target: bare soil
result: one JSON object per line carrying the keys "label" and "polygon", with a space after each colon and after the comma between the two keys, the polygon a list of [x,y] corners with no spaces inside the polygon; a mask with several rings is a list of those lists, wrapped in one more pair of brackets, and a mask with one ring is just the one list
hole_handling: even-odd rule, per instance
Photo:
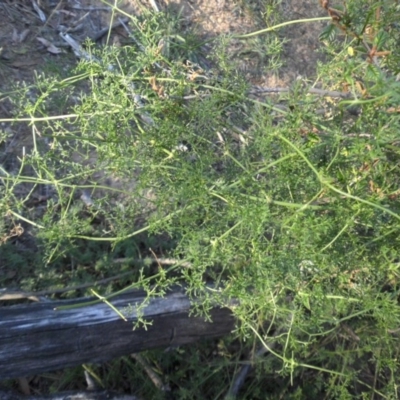
{"label": "bare soil", "polygon": [[[59,35],[59,31],[66,31],[76,40],[81,43],[87,38],[95,38],[124,16],[115,15],[111,23],[112,14],[110,8],[100,0],[81,0],[76,2],[65,0],[38,0],[36,11],[31,0],[19,1],[6,0],[0,3],[0,82],[0,118],[12,118],[13,110],[5,95],[11,88],[13,84],[24,82],[29,85],[34,79],[35,75],[56,70],[66,72],[77,63],[77,59],[67,44]],[[283,53],[283,65],[279,72],[270,72],[262,70],[255,59],[242,57],[243,41],[232,41],[231,50],[232,58],[254,84],[270,87],[290,85],[296,78],[311,79],[315,76],[317,60],[322,58],[317,51],[319,46],[318,35],[321,29],[322,23],[292,24],[278,33],[287,39]],[[220,35],[233,33],[238,34],[252,32],[264,27],[262,2],[254,1],[248,3],[231,0],[164,0],[156,3],[160,9],[167,9],[180,14],[185,19],[185,24],[203,38],[212,38]],[[2,123],[1,128],[8,133],[9,140],[5,143],[0,144],[0,165],[4,162],[5,154],[21,154],[22,147],[29,148],[32,133],[23,126],[18,126]],[[307,0],[299,2],[295,0],[282,0],[279,6],[285,20],[308,18],[324,15],[324,11],[315,0]],[[101,45],[108,44],[118,46],[127,38],[124,28],[120,26],[112,30],[110,38],[106,33],[96,42]],[[152,7],[146,2],[141,4],[134,0],[125,0],[119,7],[129,14],[138,13],[141,6]]]}
{"label": "bare soil", "polygon": [[[121,46],[128,38],[128,34],[121,25],[112,29],[109,36],[108,28],[118,23],[125,15],[113,14],[110,7],[100,0],[36,0],[28,0],[17,2],[10,0],[0,1],[0,84],[0,118],[10,118],[14,117],[13,108],[6,95],[15,84],[31,84],[37,75],[55,72],[67,75],[68,71],[77,64],[77,58],[67,43],[60,37],[59,32],[66,32],[79,43],[83,43],[87,37],[96,40],[97,45]],[[252,54],[246,56],[246,41],[231,40],[229,50],[232,61],[246,76],[251,83],[266,87],[286,87],[299,78],[312,80],[315,75],[317,60],[322,58],[318,52],[319,42],[318,37],[322,23],[308,23],[291,25],[278,31],[279,37],[287,39],[283,49],[283,65],[278,72],[271,72],[265,66],[269,59]],[[187,28],[204,39],[211,39],[221,35],[250,33],[266,27],[264,15],[267,5],[274,0],[261,1],[231,0],[157,0],[157,8],[181,15],[183,29]],[[0,143],[0,164],[11,173],[16,172],[19,167],[18,157],[24,152],[28,153],[32,146],[32,131],[27,124],[12,124],[2,122],[0,127],[8,136],[7,140]],[[279,4],[281,22],[324,15],[324,10],[313,0],[298,1],[294,0],[282,0]],[[126,0],[118,5],[127,14],[138,14],[143,7],[154,7],[154,1]],[[121,183],[110,177],[100,177],[107,179],[106,185],[120,187]]]}

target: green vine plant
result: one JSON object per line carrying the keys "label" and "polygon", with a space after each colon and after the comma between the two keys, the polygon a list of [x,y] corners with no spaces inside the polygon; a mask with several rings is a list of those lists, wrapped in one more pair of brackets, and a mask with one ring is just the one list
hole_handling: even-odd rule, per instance
{"label": "green vine plant", "polygon": [[[131,285],[148,288],[149,296],[161,295],[173,285],[182,284],[193,299],[194,312],[207,316],[210,307],[218,305],[231,307],[238,321],[236,337],[265,348],[267,356],[255,360],[258,389],[242,398],[256,398],[261,387],[275,398],[398,398],[400,310],[399,306],[400,156],[399,6],[392,1],[347,0],[343,9],[321,2],[328,16],[319,18],[329,23],[320,36],[328,60],[319,66],[315,82],[300,82],[271,96],[247,82],[229,59],[229,36],[215,40],[215,52],[207,55],[194,35],[180,32],[179,20],[166,13],[144,11],[140,17],[130,17],[131,42],[120,48],[97,48],[89,42],[84,45],[85,55],[67,78],[39,75],[33,87],[18,86],[6,96],[14,102],[15,119],[0,121],[29,129],[32,140],[17,160],[0,153],[0,261],[10,270],[19,268],[18,283],[23,290],[43,290],[98,280],[132,270],[131,279],[96,289],[97,301],[112,301],[111,293]],[[287,22],[234,39],[263,38],[291,23],[312,23],[312,19]],[[32,239],[24,255],[15,252],[15,242],[26,236]],[[165,267],[162,262],[166,257],[176,262]],[[280,383],[273,388],[266,376]],[[0,140],[6,144],[6,134],[2,132]]]}

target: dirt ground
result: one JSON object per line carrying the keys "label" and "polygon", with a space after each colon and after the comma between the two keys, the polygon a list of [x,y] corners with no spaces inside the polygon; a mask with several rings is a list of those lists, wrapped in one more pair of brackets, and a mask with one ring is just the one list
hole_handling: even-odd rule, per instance
{"label": "dirt ground", "polygon": [[[66,67],[75,63],[76,59],[69,47],[59,35],[59,31],[67,32],[79,42],[83,42],[86,37],[94,38],[110,25],[111,11],[101,0],[27,0],[17,2],[10,0],[0,2],[0,81],[0,93],[6,92],[11,82],[22,81],[30,82],[34,74],[42,71],[45,64],[61,64]],[[202,36],[211,37],[229,33],[248,33],[261,28],[257,23],[262,17],[263,10],[256,1],[248,1],[252,9],[248,13],[241,1],[225,0],[164,0],[157,5],[161,9],[169,8],[181,13],[186,23]],[[322,23],[313,23],[293,25],[282,30],[282,35],[288,39],[285,45],[283,56],[284,64],[278,75],[268,73],[258,77],[258,83],[269,86],[280,85],[287,85],[299,76],[311,78],[315,73],[316,62],[320,56],[316,51],[319,45],[318,36]],[[324,16],[324,11],[315,0],[307,0],[299,2],[295,0],[282,0],[279,6],[282,12],[284,20],[290,20]],[[126,0],[119,6],[127,13],[137,13],[141,6],[134,0]],[[111,44],[118,45],[128,35],[121,26],[113,30]],[[0,105],[1,117],[9,117],[6,102],[2,101]],[[105,43],[106,34],[97,43]],[[118,15],[114,17],[113,23],[117,22]],[[150,3],[142,5],[151,7]],[[36,10],[33,4],[37,4]]]}
{"label": "dirt ground", "polygon": [[[78,59],[68,44],[60,37],[60,32],[67,33],[80,44],[90,37],[98,45],[122,46],[130,37],[120,19],[133,14],[137,15],[143,7],[151,7],[181,15],[183,29],[189,29],[204,39],[213,38],[226,34],[243,34],[257,31],[265,27],[264,14],[269,0],[144,0],[142,4],[135,0],[126,0],[118,5],[125,15],[114,14],[105,1],[99,0],[27,0],[21,1],[5,0],[0,3],[0,120],[11,119],[15,113],[6,93],[16,84],[31,84],[37,75],[54,71],[65,72],[65,79],[70,69],[77,64]],[[315,76],[317,60],[322,56],[316,51],[319,45],[318,37],[322,23],[292,24],[279,31],[280,37],[287,38],[283,48],[283,65],[277,72],[269,71],[265,66],[269,60],[260,54],[246,53],[246,41],[236,39],[230,41],[229,50],[232,61],[245,75],[252,84],[264,87],[288,87],[298,78],[311,80]],[[0,121],[0,131],[2,135],[0,141],[0,167],[5,169],[8,173],[16,173],[19,168],[19,160],[25,151],[28,155],[33,145],[33,135],[29,124],[14,124]],[[278,22],[324,16],[324,10],[316,4],[316,0],[305,0],[301,2],[294,0],[281,0],[279,4],[280,10]],[[116,178],[101,175],[93,177],[95,181],[116,188],[120,188],[121,182]],[[263,36],[258,39],[262,52],[263,46]],[[32,189],[26,186],[24,196]],[[113,27],[108,38],[109,26]],[[20,190],[24,190],[22,184]]]}
{"label": "dirt ground", "polygon": [[[66,32],[81,44],[87,37],[97,39],[96,44],[105,45],[112,16],[111,9],[102,0],[27,0],[21,1],[5,0],[0,3],[0,118],[12,118],[12,107],[7,100],[6,92],[16,83],[31,83],[37,74],[54,69],[66,71],[77,63],[77,58],[73,53],[69,45],[60,37],[59,32]],[[244,41],[232,41],[231,48],[232,58],[252,83],[266,87],[289,86],[296,78],[311,79],[315,74],[317,61],[321,56],[316,51],[319,45],[318,37],[322,23],[314,23],[290,25],[278,33],[287,39],[283,52],[283,65],[278,72],[270,72],[262,68],[252,55],[247,57],[243,56]],[[210,38],[229,33],[241,34],[256,31],[266,26],[262,22],[266,2],[238,0],[157,0],[157,7],[161,10],[167,9],[180,14],[184,19],[184,24],[204,38]],[[2,122],[0,127],[8,136],[7,142],[0,143],[0,165],[4,163],[4,158],[20,153],[22,147],[29,148],[31,134],[22,126],[18,127]],[[282,0],[279,5],[284,21],[325,15],[324,11],[315,0]],[[155,7],[155,0],[142,0],[142,4],[135,0],[125,0],[118,6],[128,14],[139,13],[141,7]],[[109,44],[119,46],[127,37],[127,33],[121,25],[112,30]],[[115,15],[112,24],[118,23],[119,15]]]}
{"label": "dirt ground", "polygon": [[[13,118],[12,104],[7,100],[7,92],[11,89],[13,84],[32,83],[36,74],[66,71],[76,65],[78,60],[68,44],[60,37],[60,32],[67,33],[80,44],[90,37],[98,45],[122,46],[128,39],[128,34],[119,20],[127,16],[114,13],[104,0],[26,0],[22,1],[4,0],[0,4],[0,119]],[[295,0],[207,0],[124,0],[118,5],[127,15],[138,14],[143,7],[165,10],[181,16],[183,29],[189,29],[204,39],[214,38],[226,34],[242,34],[257,31],[265,27],[265,15],[269,3],[279,3],[280,12],[278,22],[324,16],[324,11],[315,0],[306,0],[299,2]],[[279,38],[287,38],[283,48],[282,66],[276,73],[267,69],[268,59],[261,54],[265,48],[263,36],[258,37],[259,53],[246,52],[246,40],[231,40],[229,50],[232,61],[245,75],[251,83],[264,87],[288,87],[298,78],[311,80],[315,74],[317,61],[321,56],[317,51],[319,44],[318,37],[322,24],[313,22],[305,24],[294,24],[279,30]],[[28,152],[32,145],[32,133],[26,124],[11,124],[7,122],[0,122],[0,129],[7,135],[7,139],[0,143],[0,166],[6,167],[10,173],[19,168],[17,159],[24,151]],[[108,39],[108,34],[110,25],[114,26]]]}

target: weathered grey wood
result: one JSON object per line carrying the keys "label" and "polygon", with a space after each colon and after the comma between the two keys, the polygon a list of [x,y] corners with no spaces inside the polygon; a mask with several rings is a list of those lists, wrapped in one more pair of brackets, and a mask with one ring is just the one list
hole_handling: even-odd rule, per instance
{"label": "weathered grey wood", "polygon": [[65,310],[54,310],[58,306],[75,304],[94,299],[83,299],[64,301],[37,303],[16,306],[0,307],[0,379],[31,375],[47,371],[55,370],[87,363],[103,362],[116,357],[159,347],[177,346],[193,342],[199,339],[217,337],[231,332],[234,327],[234,320],[229,309],[214,308],[211,312],[212,323],[197,317],[189,317],[190,302],[182,290],[177,289],[162,298],[154,298],[140,311],[147,320],[152,321],[152,326],[133,330],[133,325],[137,318],[135,305],[143,302],[147,295],[142,291],[131,291],[110,299],[110,303],[119,310],[129,308],[131,312],[125,315],[129,321],[124,321],[110,306],[102,302],[97,304]]}
{"label": "weathered grey wood", "polygon": [[60,392],[62,393],[40,396],[42,395],[22,395],[9,391],[4,391],[0,390],[0,400],[140,400],[140,398],[136,396],[119,394],[117,393],[104,390],[100,391]]}

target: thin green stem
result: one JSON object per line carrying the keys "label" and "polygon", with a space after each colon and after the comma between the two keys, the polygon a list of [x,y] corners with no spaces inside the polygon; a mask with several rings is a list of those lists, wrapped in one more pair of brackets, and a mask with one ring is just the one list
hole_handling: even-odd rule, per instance
{"label": "thin green stem", "polygon": [[316,18],[311,18],[288,21],[287,21],[283,23],[275,25],[271,27],[267,28],[254,32],[246,34],[238,35],[233,35],[234,38],[241,39],[245,39],[259,35],[276,30],[283,27],[295,24],[299,24],[313,22],[325,21],[332,20],[332,18],[330,17],[318,17]]}

